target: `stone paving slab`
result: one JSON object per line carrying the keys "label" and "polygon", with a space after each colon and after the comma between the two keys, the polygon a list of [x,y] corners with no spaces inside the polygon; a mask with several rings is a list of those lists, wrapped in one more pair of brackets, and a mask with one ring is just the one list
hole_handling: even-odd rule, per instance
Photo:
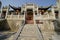
{"label": "stone paving slab", "polygon": [[19,36],[18,40],[22,39],[20,40],[38,40],[37,33],[38,30],[37,29],[36,25],[30,24],[26,24],[21,34],[20,33],[20,38]]}

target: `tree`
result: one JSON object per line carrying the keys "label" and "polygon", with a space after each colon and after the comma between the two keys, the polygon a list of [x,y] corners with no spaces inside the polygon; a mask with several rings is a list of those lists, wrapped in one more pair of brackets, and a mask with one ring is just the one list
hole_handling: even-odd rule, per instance
{"label": "tree", "polygon": [[0,2],[0,9],[2,4],[0,0]]}

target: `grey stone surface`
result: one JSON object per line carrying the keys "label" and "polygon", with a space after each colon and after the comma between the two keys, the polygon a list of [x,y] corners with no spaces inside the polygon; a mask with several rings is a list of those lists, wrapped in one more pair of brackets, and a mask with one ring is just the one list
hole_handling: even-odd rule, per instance
{"label": "grey stone surface", "polygon": [[[37,31],[40,31],[36,29],[38,29],[36,25],[30,24],[26,24],[23,30],[18,39],[18,40],[22,39],[20,40],[39,40],[39,36],[42,36],[38,34],[40,33]],[[41,37],[40,40],[42,40]]]}

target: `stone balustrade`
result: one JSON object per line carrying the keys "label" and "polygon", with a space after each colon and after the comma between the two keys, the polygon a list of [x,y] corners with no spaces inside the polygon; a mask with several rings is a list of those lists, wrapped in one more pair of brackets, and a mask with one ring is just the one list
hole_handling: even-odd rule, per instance
{"label": "stone balustrade", "polygon": [[34,18],[36,20],[55,20],[56,18],[55,19],[54,15],[49,15],[51,16],[45,15],[35,15]]}
{"label": "stone balustrade", "polygon": [[14,19],[24,20],[25,19],[24,15],[8,15],[7,14],[6,19],[13,19],[16,20]]}
{"label": "stone balustrade", "polygon": [[[51,14],[51,13],[50,14],[46,14],[46,15],[34,15],[34,18],[35,20],[54,20],[56,19],[54,15]],[[25,20],[25,15],[8,15],[6,16],[6,19],[19,19],[19,20]],[[50,14],[51,14],[51,15]]]}

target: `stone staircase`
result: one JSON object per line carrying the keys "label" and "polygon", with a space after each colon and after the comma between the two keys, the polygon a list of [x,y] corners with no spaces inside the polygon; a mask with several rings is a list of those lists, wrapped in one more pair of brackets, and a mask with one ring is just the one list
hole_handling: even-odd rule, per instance
{"label": "stone staircase", "polygon": [[26,24],[23,29],[20,35],[17,40],[43,40],[42,37],[42,36],[37,26],[38,25],[30,24]]}

